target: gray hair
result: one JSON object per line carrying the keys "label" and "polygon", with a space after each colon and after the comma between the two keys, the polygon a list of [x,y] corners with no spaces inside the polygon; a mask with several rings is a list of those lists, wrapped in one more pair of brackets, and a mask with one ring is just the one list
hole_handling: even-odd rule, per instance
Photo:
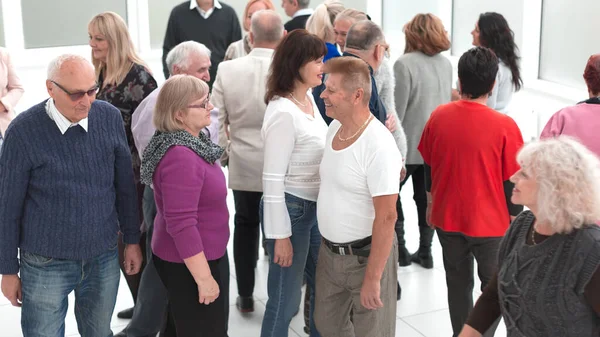
{"label": "gray hair", "polygon": [[524,172],[535,178],[538,186],[537,197],[537,221],[548,224],[558,233],[568,233],[585,225],[595,224],[600,218],[600,161],[596,155],[572,138],[567,136],[559,136],[559,137],[532,142],[524,146],[520,151],[517,157],[518,162]]}
{"label": "gray hair", "polygon": [[166,61],[169,71],[172,72],[175,65],[183,69],[187,69],[190,63],[191,56],[195,54],[203,56],[210,58],[212,52],[204,45],[195,41],[186,41],[181,43],[176,46],[167,54]]}
{"label": "gray hair", "polygon": [[89,66],[93,68],[92,64],[84,57],[80,55],[72,54],[63,54],[51,60],[48,66],[47,71],[47,79],[54,81],[58,80],[60,71],[64,63],[72,61],[78,61],[89,64]]}
{"label": "gray hair", "polygon": [[284,34],[284,27],[280,16],[274,10],[261,10],[253,13],[251,20],[251,31],[254,39],[254,43],[267,42],[274,43],[280,41]]}
{"label": "gray hair", "polygon": [[310,4],[310,0],[297,0],[298,4],[298,7],[302,9],[308,8],[308,7]]}
{"label": "gray hair", "polygon": [[385,41],[385,37],[381,28],[376,24],[368,20],[363,20],[357,22],[352,25],[347,34],[346,44],[346,48],[349,48],[364,51],[370,50],[372,48],[378,43]]}

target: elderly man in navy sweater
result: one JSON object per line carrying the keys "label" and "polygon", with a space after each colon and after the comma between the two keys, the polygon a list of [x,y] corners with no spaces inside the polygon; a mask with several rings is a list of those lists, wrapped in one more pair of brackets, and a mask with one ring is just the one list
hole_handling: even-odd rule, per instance
{"label": "elderly man in navy sweater", "polygon": [[[2,277],[2,292],[14,306],[22,306],[21,323],[24,336],[64,336],[64,321],[68,304],[67,296],[75,290],[75,310],[80,336],[111,336],[110,323],[115,304],[120,276],[117,247],[117,233],[121,231],[126,244],[125,255],[126,273],[133,274],[139,272],[142,258],[139,243],[140,237],[136,196],[130,153],[121,116],[118,109],[107,103],[95,100],[97,88],[93,66],[81,56],[64,55],[53,60],[49,66],[46,84],[50,99],[36,105],[19,115],[7,130],[0,159],[0,273]],[[20,261],[16,256],[20,249]]]}

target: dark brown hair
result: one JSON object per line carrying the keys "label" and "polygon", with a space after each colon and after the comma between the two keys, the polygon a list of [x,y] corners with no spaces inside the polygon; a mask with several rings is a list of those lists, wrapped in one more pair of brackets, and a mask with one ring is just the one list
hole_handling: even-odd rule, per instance
{"label": "dark brown hair", "polygon": [[600,93],[600,54],[595,54],[590,57],[586,66],[583,76],[587,85],[588,89],[592,95],[596,95]]}
{"label": "dark brown hair", "polygon": [[282,97],[287,95],[293,91],[296,80],[303,82],[300,73],[300,68],[311,61],[317,60],[325,56],[327,49],[323,40],[303,29],[297,29],[286,35],[275,50],[269,72],[267,82],[267,89],[265,97],[265,101],[267,104],[277,96]]}
{"label": "dark brown hair", "polygon": [[410,21],[403,28],[405,35],[406,44],[405,49],[405,53],[419,51],[427,55],[432,56],[449,49],[451,45],[445,29],[441,20],[435,15],[429,13],[427,14],[418,14]]}

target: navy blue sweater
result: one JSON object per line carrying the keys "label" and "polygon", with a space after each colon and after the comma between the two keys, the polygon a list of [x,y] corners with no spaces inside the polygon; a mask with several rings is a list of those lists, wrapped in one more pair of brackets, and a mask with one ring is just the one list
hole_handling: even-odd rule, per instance
{"label": "navy blue sweater", "polygon": [[0,274],[16,274],[19,269],[16,249],[53,258],[79,260],[92,258],[116,246],[118,230],[124,232],[124,243],[138,244],[140,236],[136,194],[130,153],[121,116],[119,110],[106,102],[94,101],[89,114],[88,133],[80,126],[70,127],[63,136],[56,124],[47,114],[44,101],[17,116],[8,128],[0,157]]}

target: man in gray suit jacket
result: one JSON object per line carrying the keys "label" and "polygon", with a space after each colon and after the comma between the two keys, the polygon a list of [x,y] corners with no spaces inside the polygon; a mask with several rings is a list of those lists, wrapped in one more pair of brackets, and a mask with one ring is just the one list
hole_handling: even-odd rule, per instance
{"label": "man in gray suit jacket", "polygon": [[229,173],[229,186],[233,191],[235,205],[234,230],[234,258],[238,289],[237,308],[245,313],[254,311],[253,294],[255,279],[255,270],[259,245],[259,205],[262,195],[263,145],[261,135],[261,131],[266,105],[264,100],[268,72],[274,50],[285,34],[282,20],[276,12],[267,10],[256,12],[252,17],[250,36],[253,49],[247,56],[224,62],[219,65],[212,93],[212,103],[219,109],[219,144],[227,149],[223,162],[224,166],[228,159]]}

